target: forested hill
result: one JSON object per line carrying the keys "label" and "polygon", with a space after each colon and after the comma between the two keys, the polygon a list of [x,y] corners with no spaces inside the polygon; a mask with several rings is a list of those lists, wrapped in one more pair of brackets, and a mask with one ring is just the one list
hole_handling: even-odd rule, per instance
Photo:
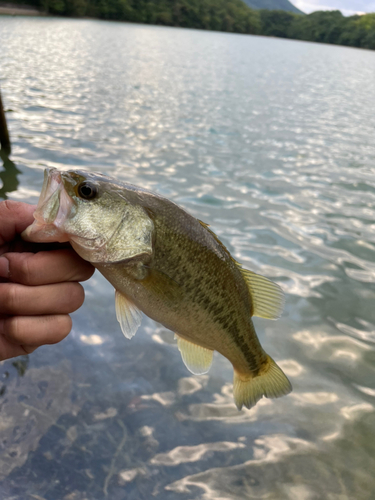
{"label": "forested hill", "polygon": [[375,13],[359,16],[344,17],[340,11],[319,11],[305,16],[280,10],[252,10],[241,0],[18,0],[23,4],[27,3],[48,13],[66,16],[83,17],[95,17],[103,19],[200,29],[269,36],[366,48],[375,50]]}
{"label": "forested hill", "polygon": [[304,13],[297,8],[288,0],[243,0],[249,7],[257,10],[261,9],[272,10],[281,10],[300,14]]}

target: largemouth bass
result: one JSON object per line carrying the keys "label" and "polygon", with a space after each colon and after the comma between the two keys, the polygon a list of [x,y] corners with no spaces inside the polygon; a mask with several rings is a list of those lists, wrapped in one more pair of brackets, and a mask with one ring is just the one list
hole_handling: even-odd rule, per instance
{"label": "largemouth bass", "polygon": [[214,349],[226,357],[234,367],[233,393],[237,409],[253,407],[261,397],[276,398],[291,392],[291,384],[283,372],[261,346],[253,326],[252,315],[276,320],[281,314],[284,298],[281,288],[268,279],[245,269],[231,257],[230,253],[206,224],[193,217],[168,199],[136,186],[120,182],[100,174],[94,174],[82,171],[61,171],[47,168],[39,201],[34,216],[35,222],[22,233],[25,240],[36,242],[69,242],[82,258],[92,263],[115,288],[116,315],[125,336],[130,339],[135,333],[141,322],[141,311],[174,332],[185,365],[194,374],[206,374],[212,363]]}

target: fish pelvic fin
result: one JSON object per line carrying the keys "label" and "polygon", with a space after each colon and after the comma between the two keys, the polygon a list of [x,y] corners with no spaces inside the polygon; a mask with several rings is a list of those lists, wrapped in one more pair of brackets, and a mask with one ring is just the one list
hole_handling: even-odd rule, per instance
{"label": "fish pelvic fin", "polygon": [[264,396],[268,398],[277,398],[286,395],[292,391],[292,387],[287,377],[271,357],[267,355],[267,360],[259,372],[257,376],[245,379],[234,369],[233,390],[234,400],[239,411],[243,406],[250,409]]}

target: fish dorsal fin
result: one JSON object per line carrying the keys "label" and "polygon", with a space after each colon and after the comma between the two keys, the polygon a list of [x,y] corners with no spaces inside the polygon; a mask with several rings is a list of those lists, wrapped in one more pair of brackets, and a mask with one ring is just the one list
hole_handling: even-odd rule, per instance
{"label": "fish dorsal fin", "polygon": [[141,323],[142,315],[141,311],[134,305],[132,301],[122,294],[117,290],[115,292],[115,297],[116,317],[121,327],[122,332],[126,338],[131,339],[135,334],[137,330]]}
{"label": "fish dorsal fin", "polygon": [[[205,229],[209,228],[209,224],[208,224],[204,222],[199,219],[197,219],[200,224],[205,228],[207,228]],[[211,233],[211,230],[210,231]]]}
{"label": "fish dorsal fin", "polygon": [[242,268],[242,265],[235,260],[214,232],[210,229],[208,225],[198,219],[198,222],[210,233],[232,261],[239,269],[248,286],[252,298],[253,314],[255,316],[273,320],[277,319],[281,316],[285,301],[284,294],[280,286],[265,277]]}
{"label": "fish dorsal fin", "polygon": [[225,246],[218,237],[210,228],[209,224],[206,223],[198,219],[197,219],[201,226],[206,229],[220,246],[234,262],[235,262],[227,248]]}
{"label": "fish dorsal fin", "polygon": [[208,372],[211,366],[213,358],[213,350],[208,349],[188,341],[179,336],[175,333],[175,337],[177,340],[177,344],[178,348],[181,353],[182,359],[189,371],[196,375],[200,375]]}
{"label": "fish dorsal fin", "polygon": [[252,300],[253,310],[253,315],[255,316],[273,320],[277,319],[281,316],[285,300],[284,294],[280,286],[267,278],[242,268],[241,264],[237,264],[249,288]]}

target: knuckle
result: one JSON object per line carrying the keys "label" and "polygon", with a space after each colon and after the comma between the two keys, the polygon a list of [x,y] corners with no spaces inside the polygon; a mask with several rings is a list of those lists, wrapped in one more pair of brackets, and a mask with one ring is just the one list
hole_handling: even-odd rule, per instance
{"label": "knuckle", "polygon": [[12,317],[10,317],[4,320],[3,329],[4,327],[4,334],[9,337],[16,341],[19,341],[21,337],[20,318],[16,316]]}
{"label": "knuckle", "polygon": [[0,214],[1,218],[7,220],[9,217],[12,218],[16,215],[16,219],[22,212],[22,204],[23,203],[12,200],[5,200],[0,202]]}
{"label": "knuckle", "polygon": [[30,264],[30,259],[26,255],[21,259],[19,267],[20,265],[20,267],[19,271],[22,278],[22,282],[26,285],[32,285],[33,283],[33,275],[32,270]]}
{"label": "knuckle", "polygon": [[8,283],[3,285],[2,296],[2,312],[6,314],[10,314],[14,313],[18,311],[20,302],[19,293],[19,288],[16,284]]}
{"label": "knuckle", "polygon": [[12,200],[5,200],[0,203],[0,211],[3,212],[13,212],[16,207],[17,207],[18,204],[19,203]]}

